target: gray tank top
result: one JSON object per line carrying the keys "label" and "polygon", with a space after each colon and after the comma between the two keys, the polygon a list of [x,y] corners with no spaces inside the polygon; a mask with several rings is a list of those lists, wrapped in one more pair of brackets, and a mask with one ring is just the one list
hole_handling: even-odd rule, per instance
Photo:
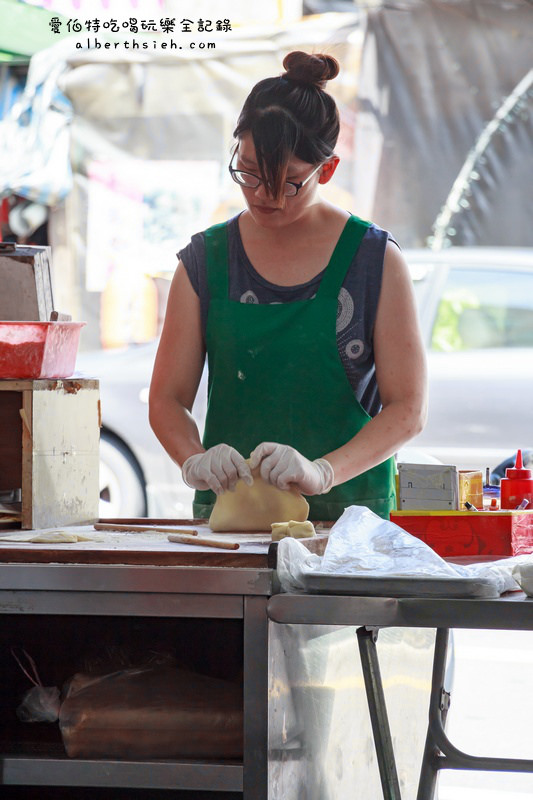
{"label": "gray tank top", "polygon": [[[336,327],[338,351],[348,379],[356,397],[365,411],[372,417],[376,415],[381,407],[375,372],[373,345],[373,333],[382,278],[385,250],[388,240],[395,241],[388,232],[372,223],[366,232],[359,248],[350,266],[339,294]],[[228,221],[228,240],[230,269],[229,284],[229,295],[231,300],[247,303],[275,303],[297,301],[313,298],[317,291],[323,271],[305,283],[294,286],[281,286],[269,282],[256,271],[247,256],[241,239],[237,215]],[[205,337],[209,304],[204,233],[200,232],[192,236],[190,243],[177,254],[184,265],[193,288],[199,297],[203,332]]]}

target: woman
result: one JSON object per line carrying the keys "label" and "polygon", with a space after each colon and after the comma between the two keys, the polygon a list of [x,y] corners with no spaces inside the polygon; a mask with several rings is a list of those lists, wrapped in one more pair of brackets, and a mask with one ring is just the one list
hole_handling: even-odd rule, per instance
{"label": "woman", "polygon": [[[247,97],[234,132],[236,144],[229,167],[233,178],[241,187],[247,209],[234,218],[195,236],[182,252],[170,293],[150,390],[150,424],[166,450],[182,468],[184,481],[195,490],[194,516],[208,517],[217,494],[233,489],[239,477],[251,484],[251,469],[258,467],[263,478],[282,489],[295,487],[308,497],[311,519],[337,519],[348,504],[366,505],[385,518],[394,506],[395,451],[424,427],[426,400],[425,362],[408,269],[398,247],[386,232],[321,199],[317,188],[332,178],[340,159],[334,152],[339,130],[339,115],[333,99],[323,88],[338,72],[338,62],[330,56],[292,52],[284,60],[285,74],[258,82]],[[190,413],[207,353],[209,369],[208,408],[203,443]]]}

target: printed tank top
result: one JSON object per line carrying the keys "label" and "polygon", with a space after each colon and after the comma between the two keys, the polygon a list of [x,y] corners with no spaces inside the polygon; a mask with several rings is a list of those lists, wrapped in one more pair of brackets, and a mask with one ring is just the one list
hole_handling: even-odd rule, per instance
{"label": "printed tank top", "polygon": [[[371,417],[377,414],[381,406],[375,372],[373,341],[373,333],[382,279],[385,250],[388,240],[395,242],[390,233],[371,223],[351,264],[339,293],[336,326],[338,352],[349,382],[359,402]],[[230,271],[229,286],[230,299],[245,303],[278,303],[310,299],[316,294],[323,271],[306,283],[293,286],[281,286],[269,282],[256,271],[247,256],[241,239],[237,215],[228,221],[228,240]],[[203,332],[205,336],[209,304],[204,233],[200,232],[192,236],[190,243],[177,253],[184,265],[193,288],[199,297]]]}

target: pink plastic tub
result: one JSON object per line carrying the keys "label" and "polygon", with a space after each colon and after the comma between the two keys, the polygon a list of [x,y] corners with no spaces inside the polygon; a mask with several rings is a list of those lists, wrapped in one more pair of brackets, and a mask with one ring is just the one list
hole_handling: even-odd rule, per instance
{"label": "pink plastic tub", "polygon": [[0,323],[0,379],[12,379],[65,378],[71,376],[74,371],[81,329],[87,323],[81,322],[43,322],[9,321]]}

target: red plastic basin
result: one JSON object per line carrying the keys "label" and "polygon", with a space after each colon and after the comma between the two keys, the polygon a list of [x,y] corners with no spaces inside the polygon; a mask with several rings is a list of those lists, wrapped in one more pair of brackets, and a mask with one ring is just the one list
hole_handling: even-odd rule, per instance
{"label": "red plastic basin", "polygon": [[0,379],[12,379],[65,378],[71,376],[74,371],[81,329],[87,323],[81,322],[45,322],[9,321],[0,323]]}

